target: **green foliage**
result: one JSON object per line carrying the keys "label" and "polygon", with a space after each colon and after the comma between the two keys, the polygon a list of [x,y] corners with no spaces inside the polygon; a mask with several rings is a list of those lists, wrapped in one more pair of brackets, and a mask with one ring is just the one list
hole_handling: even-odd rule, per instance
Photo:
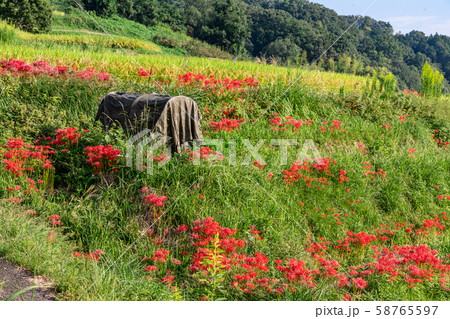
{"label": "green foliage", "polygon": [[427,61],[422,68],[422,75],[421,79],[422,79],[421,91],[424,96],[431,97],[440,97],[442,94],[443,85],[444,77],[438,70],[434,70]]}
{"label": "green foliage", "polygon": [[[225,59],[231,59],[233,56],[219,48],[197,39],[191,38],[179,32],[173,31],[169,25],[161,24],[157,24],[147,27],[144,25],[118,16],[114,16],[109,18],[96,16],[92,11],[91,14],[95,20],[109,33],[116,36],[127,37],[135,39],[151,41],[156,43],[166,48],[165,53],[180,55],[202,56]],[[94,36],[88,36],[84,30],[88,30],[103,33],[104,31],[90,18],[86,14],[75,8],[71,8],[63,15],[54,15],[53,20],[52,33],[63,34],[67,35],[69,30],[73,30],[69,34],[85,35],[88,40],[93,41]],[[121,46],[127,48],[126,44]]]}
{"label": "green foliage", "polygon": [[370,84],[370,96],[380,96],[385,98],[389,98],[393,96],[396,92],[397,88],[397,79],[392,73],[384,71],[379,73],[375,72],[372,77]]}
{"label": "green foliage", "polygon": [[0,19],[0,42],[11,42],[15,37],[15,30],[14,26],[11,25],[4,21],[1,21]]}
{"label": "green foliage", "polygon": [[117,13],[117,0],[82,0],[83,5],[84,3],[84,8],[89,11],[94,11],[97,15],[105,17],[109,17]]}
{"label": "green foliage", "polygon": [[51,12],[49,0],[0,0],[0,19],[3,19],[26,31],[35,33],[49,31],[51,23]]}
{"label": "green foliage", "polygon": [[247,37],[248,33],[247,19],[245,15],[240,1],[236,0],[216,0],[207,2],[200,0],[193,0],[188,3],[192,3],[189,9],[190,17],[187,21],[189,27],[193,29],[193,36],[199,39],[219,47],[233,54],[239,54],[243,48],[244,42]]}
{"label": "green foliage", "polygon": [[278,39],[270,43],[265,52],[266,57],[275,57],[280,58],[283,64],[289,61],[293,62],[299,56],[301,56],[301,49],[293,42],[288,38],[286,39]]}

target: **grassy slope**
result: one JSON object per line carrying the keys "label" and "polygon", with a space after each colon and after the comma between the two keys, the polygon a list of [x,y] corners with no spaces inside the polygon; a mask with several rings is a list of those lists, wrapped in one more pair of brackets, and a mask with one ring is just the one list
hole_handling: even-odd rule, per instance
{"label": "grassy slope", "polygon": [[[59,156],[55,193],[24,200],[20,205],[9,203],[6,188],[21,182],[2,170],[0,174],[0,209],[2,221],[0,228],[0,252],[10,259],[51,278],[59,287],[62,299],[114,300],[119,299],[197,299],[205,293],[190,277],[186,270],[187,258],[182,260],[184,266],[175,269],[181,297],[158,282],[145,280],[140,257],[147,256],[156,248],[144,239],[137,240],[145,210],[139,199],[139,188],[149,186],[157,193],[169,197],[167,214],[157,231],[192,223],[195,219],[212,216],[225,226],[239,229],[240,237],[245,237],[247,228],[254,224],[262,231],[263,240],[253,248],[273,258],[298,258],[314,264],[305,248],[309,245],[304,229],[332,241],[345,237],[345,230],[373,232],[381,222],[392,227],[395,222],[419,224],[423,220],[448,209],[448,202],[436,200],[437,194],[450,194],[448,150],[438,147],[430,137],[433,129],[439,129],[445,140],[449,138],[448,100],[427,100],[399,95],[389,99],[376,95],[371,97],[353,89],[367,82],[364,78],[310,71],[281,98],[269,112],[263,113],[288,88],[288,84],[303,71],[249,63],[178,57],[149,55],[127,56],[109,51],[103,52],[87,49],[81,55],[77,46],[46,47],[42,42],[2,44],[0,58],[46,59],[53,62],[74,63],[80,67],[95,66],[116,76],[111,83],[99,84],[47,79],[22,80],[17,78],[1,77],[0,124],[3,128],[0,139],[2,145],[11,137],[21,137],[29,141],[63,127],[81,127],[90,129],[70,157]],[[109,142],[124,150],[124,137],[119,134],[104,136],[92,123],[99,97],[111,90],[151,91],[156,89],[135,76],[139,66],[156,69],[156,79],[171,81],[164,86],[168,93],[188,95],[196,99],[204,116],[203,128],[208,130],[208,122],[220,120],[224,108],[236,108],[239,116],[248,120],[239,130],[232,132],[209,132],[206,137],[237,141],[238,164],[246,157],[243,139],[249,139],[253,145],[260,139],[313,139],[323,157],[330,156],[338,162],[337,166],[348,171],[349,181],[343,184],[334,182],[325,189],[310,188],[301,183],[289,186],[282,181],[283,172],[295,159],[301,146],[289,149],[289,162],[283,166],[278,163],[280,148],[267,143],[259,150],[268,164],[264,170],[248,165],[230,165],[226,162],[206,163],[196,167],[181,157],[175,157],[152,176],[121,166],[113,186],[105,189],[84,162],[82,147]],[[218,97],[192,87],[178,87],[169,72],[179,74],[190,71],[234,78],[253,76],[262,82],[260,89],[238,94],[231,93]],[[412,289],[401,283],[374,278],[367,289],[371,297],[383,300],[448,299],[449,295],[436,283],[424,284]],[[317,289],[279,295],[247,296],[228,290],[218,297],[242,299],[339,300],[347,289],[332,288],[325,280]],[[439,250],[441,258],[450,253],[449,233],[438,236],[399,235],[386,245],[427,244]],[[298,130],[274,131],[267,123],[273,112],[298,119],[315,120],[314,124]],[[368,247],[365,255],[360,251],[344,254],[332,251],[333,256],[346,266],[359,264],[370,255]],[[99,263],[72,259],[72,251],[89,252],[99,248],[107,252]],[[63,228],[55,235],[55,242],[46,241],[50,227],[47,218],[53,214],[62,216]],[[369,161],[389,174],[386,179],[364,177],[363,161]],[[319,123],[339,119],[347,133],[338,130],[322,132]],[[172,241],[162,245],[174,252],[185,248]],[[356,141],[366,144],[370,154],[364,154],[354,146]],[[22,216],[26,208],[38,211],[37,217]],[[370,300],[369,295],[352,292],[356,299]],[[399,115],[411,114],[405,123],[399,122]],[[341,226],[329,209],[341,214]],[[336,94],[345,83],[348,94]],[[412,146],[417,151],[414,158],[407,153]],[[386,123],[392,124],[391,132],[381,126]],[[275,175],[270,181],[266,177],[269,172]],[[260,117],[254,126],[251,119]]]}

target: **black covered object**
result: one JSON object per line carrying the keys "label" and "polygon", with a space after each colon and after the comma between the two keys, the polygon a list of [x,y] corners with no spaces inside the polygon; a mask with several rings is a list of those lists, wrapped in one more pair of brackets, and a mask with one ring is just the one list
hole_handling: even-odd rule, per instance
{"label": "black covered object", "polygon": [[160,95],[155,93],[151,94],[144,94],[121,92],[111,92],[103,97],[100,103],[97,114],[96,119],[101,121],[105,129],[108,129],[115,125],[119,125],[130,133],[135,134],[145,129],[149,129],[154,133],[160,133],[161,135],[171,137],[172,151],[180,152],[185,144],[194,140],[203,140],[200,124],[201,115],[197,105],[192,99],[184,96],[176,96]]}

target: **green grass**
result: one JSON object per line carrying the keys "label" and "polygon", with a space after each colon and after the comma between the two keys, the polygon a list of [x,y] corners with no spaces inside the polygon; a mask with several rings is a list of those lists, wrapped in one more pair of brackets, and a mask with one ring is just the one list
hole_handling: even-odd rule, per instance
{"label": "green grass", "polygon": [[[23,179],[15,178],[7,171],[0,170],[0,255],[54,281],[61,300],[199,300],[207,291],[187,268],[191,259],[178,253],[192,248],[183,237],[170,231],[161,245],[156,247],[148,237],[141,235],[152,212],[142,201],[139,189],[146,186],[159,195],[168,196],[167,212],[154,232],[163,238],[165,228],[172,229],[182,224],[192,225],[195,220],[213,216],[222,226],[239,229],[238,237],[248,239],[251,224],[261,231],[262,242],[249,243],[242,253],[251,254],[258,251],[273,259],[295,258],[306,261],[309,268],[316,263],[306,249],[309,245],[308,233],[334,242],[345,237],[346,231],[375,233],[380,224],[409,223],[419,227],[422,221],[449,209],[449,201],[436,199],[438,195],[450,195],[448,149],[440,147],[430,137],[436,129],[441,140],[450,141],[449,97],[434,100],[398,93],[386,99],[382,93],[370,93],[366,85],[369,79],[347,75],[278,67],[253,63],[159,55],[126,55],[109,50],[97,51],[89,47],[83,51],[73,44],[46,45],[46,39],[12,41],[1,44],[0,59],[19,58],[29,61],[44,59],[55,63],[74,64],[81,68],[93,66],[114,75],[110,83],[94,83],[70,79],[22,78],[0,75],[0,145],[4,145],[8,138],[21,138],[30,142],[42,136],[50,136],[55,129],[73,127],[90,129],[68,153],[60,152],[52,158],[56,168],[54,192],[43,191],[36,196],[28,196],[18,205],[7,200],[12,195],[5,188],[26,184]],[[175,156],[152,175],[126,167],[122,157],[112,187],[105,187],[86,162],[83,149],[89,145],[111,144],[125,152],[126,137],[120,130],[104,134],[98,124],[93,122],[99,100],[106,93],[115,90],[142,92],[156,91],[157,87],[135,76],[140,65],[156,70],[155,79],[169,82],[162,85],[169,94],[190,96],[196,100],[202,112],[205,138],[224,139],[224,156],[230,152],[229,142],[236,141],[237,165],[230,165],[227,161],[203,162],[197,167],[183,155]],[[228,286],[234,273],[223,273],[226,284],[216,290],[213,297],[234,300],[339,300],[347,293],[357,300],[447,300],[450,296],[436,281],[418,284],[414,290],[402,281],[391,282],[384,276],[372,276],[366,293],[339,287],[330,279],[319,280],[317,289],[303,288],[278,294],[240,294]],[[296,159],[306,139],[313,139],[322,157],[331,156],[337,163],[331,172],[338,176],[340,167],[348,172],[348,182],[338,183],[333,176],[328,188],[307,187],[301,180],[290,186],[283,181],[283,173]],[[177,85],[173,76],[189,71],[225,78],[243,78],[251,76],[261,81],[260,87],[242,93],[226,93],[219,97],[194,87]],[[183,264],[171,267],[176,278],[176,289],[170,289],[160,282],[168,266],[163,266],[153,280],[148,280],[141,257],[150,257],[156,248],[165,248]],[[447,265],[450,248],[449,224],[445,222],[446,227],[441,235],[422,236],[400,232],[384,246],[426,244],[437,251]],[[235,108],[239,118],[246,118],[240,129],[230,132],[212,132],[209,122],[221,120],[225,108]],[[331,255],[346,267],[370,261],[370,246],[347,253],[330,250]],[[246,155],[245,139],[255,145],[261,138],[266,141],[259,151],[267,163],[263,171],[251,164],[241,165]],[[284,117],[314,121],[313,125],[305,125],[298,130],[273,130],[269,122],[275,112]],[[288,162],[280,165],[281,148],[269,142],[275,139],[296,139],[300,145],[288,148]],[[98,262],[73,257],[75,251],[87,253],[96,249],[106,252]],[[372,163],[375,170],[381,168],[388,174],[386,178],[365,176],[364,161]],[[62,226],[52,230],[48,217],[54,214],[61,215]],[[328,131],[332,120],[342,121],[342,130]],[[354,142],[364,143],[369,154],[361,153]],[[30,217],[23,213],[30,208],[38,214]],[[49,231],[55,231],[53,243],[47,240]],[[291,82],[301,75],[302,79],[287,90]],[[410,148],[415,148],[414,158],[408,153]],[[393,126],[389,132],[383,125],[387,123]],[[327,131],[319,129],[325,120]],[[410,114],[403,123],[398,118]],[[266,178],[269,172],[275,174],[270,180]],[[340,214],[340,222],[334,216],[334,212]],[[269,273],[276,274],[272,265]]]}

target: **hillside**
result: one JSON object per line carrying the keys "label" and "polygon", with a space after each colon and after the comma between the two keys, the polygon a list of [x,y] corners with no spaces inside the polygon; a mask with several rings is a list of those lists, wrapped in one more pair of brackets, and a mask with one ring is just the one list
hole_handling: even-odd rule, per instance
{"label": "hillside", "polygon": [[[323,70],[360,75],[371,75],[375,72],[383,72],[390,71],[396,75],[401,89],[419,90],[421,85],[420,73],[426,60],[445,75],[445,92],[449,92],[450,70],[450,37],[436,34],[427,36],[423,32],[413,31],[407,34],[395,34],[391,24],[381,21],[377,21],[369,17],[341,16],[334,11],[316,3],[305,0],[269,0],[265,1],[245,0],[216,0],[212,1],[196,0],[140,0],[136,1],[122,0],[106,1],[84,0],[85,8],[104,16],[118,15],[138,22],[152,28],[162,23],[174,30],[214,45],[232,54],[244,58],[257,57],[261,59],[269,59],[273,63],[300,66],[314,63],[314,67]],[[72,1],[66,0],[67,5],[73,5]],[[336,39],[340,39],[332,46]]]}

